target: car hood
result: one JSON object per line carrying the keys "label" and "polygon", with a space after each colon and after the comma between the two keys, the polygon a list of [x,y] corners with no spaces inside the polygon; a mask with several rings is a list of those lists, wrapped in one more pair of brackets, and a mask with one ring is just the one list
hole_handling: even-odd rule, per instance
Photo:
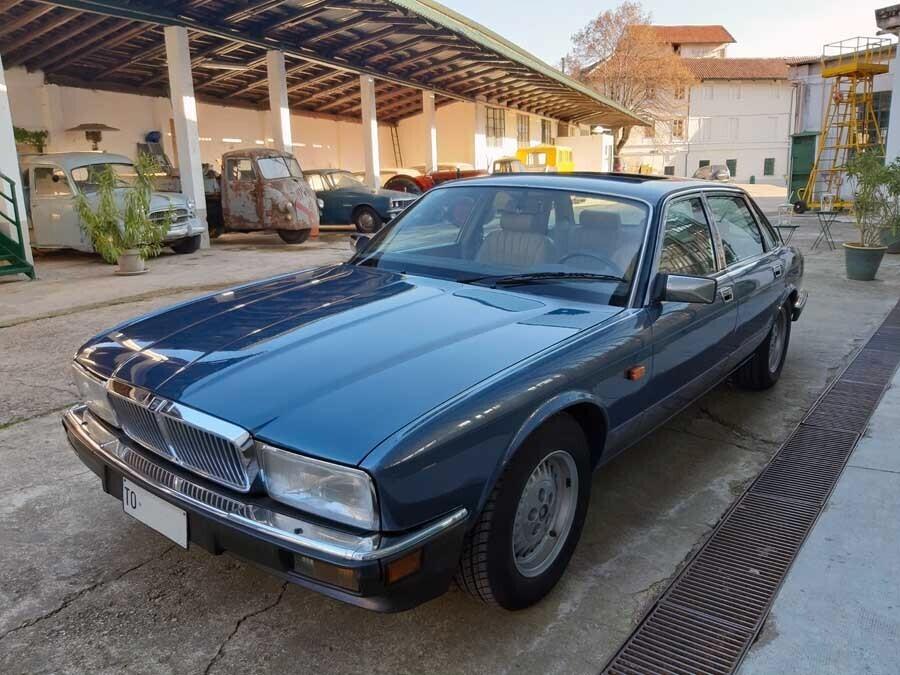
{"label": "car hood", "polygon": [[[182,193],[168,192],[152,192],[150,202],[150,212],[164,211],[170,209],[186,208],[187,199]],[[113,194],[117,205],[120,209],[124,208],[126,195],[130,192],[131,188],[117,188]],[[99,201],[99,192],[92,192],[85,195],[88,202],[95,206]]]}
{"label": "car hood", "polygon": [[354,187],[338,188],[331,191],[334,194],[348,194],[371,195],[384,197],[392,199],[396,199],[411,200],[415,198],[408,193],[399,191],[381,188],[369,188],[362,186],[359,188]]}
{"label": "car hood", "polygon": [[208,296],[132,322],[95,339],[80,353],[79,360],[94,371],[119,378],[247,428],[261,440],[341,463],[357,464],[383,439],[436,406],[503,369],[621,311],[612,307],[566,303],[548,298],[354,266],[342,265],[298,273]]}

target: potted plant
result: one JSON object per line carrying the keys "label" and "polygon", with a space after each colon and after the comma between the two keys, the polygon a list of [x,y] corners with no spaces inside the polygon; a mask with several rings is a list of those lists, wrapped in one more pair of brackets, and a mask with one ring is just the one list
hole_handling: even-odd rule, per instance
{"label": "potted plant", "polygon": [[92,178],[97,185],[97,191],[88,196],[82,193],[77,196],[76,206],[82,226],[91,239],[94,249],[109,263],[118,262],[117,274],[124,275],[140,274],[146,271],[145,259],[158,254],[172,221],[171,209],[164,213],[163,217],[150,218],[150,201],[152,193],[152,177],[158,170],[158,166],[152,156],[142,153],[135,164],[135,177],[131,184],[123,184],[110,167],[106,166]]}
{"label": "potted plant", "polygon": [[29,130],[19,127],[14,127],[14,137],[15,143],[23,148],[29,148],[34,150],[39,153],[44,153],[49,133],[45,130]]}
{"label": "potted plant", "polygon": [[873,151],[866,151],[855,156],[847,163],[848,175],[856,180],[853,210],[860,237],[859,241],[844,243],[847,279],[858,280],[874,280],[884,255],[888,248],[885,244],[884,236],[896,236],[900,230],[900,159],[885,165],[883,155]]}

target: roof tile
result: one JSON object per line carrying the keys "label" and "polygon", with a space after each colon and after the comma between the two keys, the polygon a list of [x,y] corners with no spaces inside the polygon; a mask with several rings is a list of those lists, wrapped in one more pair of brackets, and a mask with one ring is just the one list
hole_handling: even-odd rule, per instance
{"label": "roof tile", "polygon": [[684,58],[683,63],[694,76],[701,80],[784,80],[788,79],[788,63],[786,58]]}
{"label": "roof tile", "polygon": [[687,43],[704,44],[720,44],[736,42],[732,35],[721,25],[653,25],[649,27],[656,33],[660,41],[672,44],[683,44]]}

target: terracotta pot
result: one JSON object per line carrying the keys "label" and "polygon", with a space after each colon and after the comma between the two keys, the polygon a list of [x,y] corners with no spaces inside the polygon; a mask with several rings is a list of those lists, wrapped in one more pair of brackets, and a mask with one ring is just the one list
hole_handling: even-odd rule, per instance
{"label": "terracotta pot", "polygon": [[127,249],[118,256],[118,268],[115,274],[122,275],[132,275],[141,274],[148,271],[138,249]]}
{"label": "terracotta pot", "polygon": [[856,242],[852,243],[844,243],[846,271],[847,278],[851,280],[869,281],[874,280],[886,251],[888,247],[868,247]]}

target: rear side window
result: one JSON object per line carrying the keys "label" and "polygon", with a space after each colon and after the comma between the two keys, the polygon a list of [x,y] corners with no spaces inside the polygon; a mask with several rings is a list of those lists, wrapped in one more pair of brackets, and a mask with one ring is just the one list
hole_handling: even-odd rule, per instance
{"label": "rear side window", "polygon": [[753,257],[764,252],[763,239],[755,219],[743,198],[737,196],[723,195],[709,195],[707,200],[721,237],[725,256],[725,262],[728,266]]}
{"label": "rear side window", "polygon": [[702,200],[698,197],[673,202],[668,209],[666,219],[662,252],[660,260],[659,271],[664,273],[699,276],[710,275],[716,271],[714,252],[710,227],[703,209]]}

